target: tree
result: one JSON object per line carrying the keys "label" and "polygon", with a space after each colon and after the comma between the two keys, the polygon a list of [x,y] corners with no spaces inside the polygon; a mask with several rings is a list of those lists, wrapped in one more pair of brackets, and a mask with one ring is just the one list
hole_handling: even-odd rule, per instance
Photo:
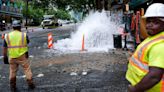
{"label": "tree", "polygon": [[95,10],[96,8],[95,9],[96,3],[95,5],[95,0],[71,0],[72,2],[68,5],[70,6],[70,10],[73,10],[75,12],[83,12],[83,16],[84,16],[89,13],[90,10]]}
{"label": "tree", "polygon": [[95,0],[36,0],[34,1],[33,2],[34,8],[42,8],[44,11],[45,13],[50,8],[54,7],[60,10],[63,10],[68,11],[66,10],[69,6],[69,10],[71,10],[79,12],[84,12],[88,13],[89,11],[89,10],[93,9],[94,11],[96,8],[96,4]]}
{"label": "tree", "polygon": [[26,6],[25,2],[22,2],[23,11],[22,9],[23,16],[28,18],[30,24],[32,22],[36,24],[37,25],[39,25],[41,21],[44,14],[43,10],[39,8],[34,8],[33,4],[32,3],[34,2],[29,2],[28,9],[28,14],[26,11]]}
{"label": "tree", "polygon": [[23,14],[24,16],[28,16],[28,18],[32,20],[32,19],[35,20],[33,19],[40,21],[43,15],[46,14],[52,14],[56,16],[57,18],[64,19],[69,19],[72,17],[69,15],[69,11],[73,10],[75,12],[83,12],[84,16],[91,10],[95,10],[96,4],[96,0],[32,0],[29,2],[28,13],[27,15],[26,12],[26,0],[17,0],[23,3],[22,6],[23,4]]}
{"label": "tree", "polygon": [[51,2],[51,0],[33,0],[31,4],[35,9],[43,9],[44,13],[47,9],[48,11],[49,5]]}
{"label": "tree", "polygon": [[71,18],[71,17],[68,13],[67,11],[61,10],[55,10],[51,9],[47,11],[47,14],[50,15],[55,15],[55,17],[59,19],[70,20]]}

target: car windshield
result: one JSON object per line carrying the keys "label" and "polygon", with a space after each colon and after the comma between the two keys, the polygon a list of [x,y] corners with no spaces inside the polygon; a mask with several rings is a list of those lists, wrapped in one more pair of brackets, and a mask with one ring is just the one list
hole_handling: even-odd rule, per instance
{"label": "car windshield", "polygon": [[48,20],[48,19],[51,20],[54,18],[50,17],[46,17],[43,19]]}

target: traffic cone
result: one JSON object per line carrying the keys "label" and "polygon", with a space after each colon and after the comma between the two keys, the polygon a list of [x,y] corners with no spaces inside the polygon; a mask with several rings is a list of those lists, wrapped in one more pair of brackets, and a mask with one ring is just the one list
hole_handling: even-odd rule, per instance
{"label": "traffic cone", "polygon": [[49,49],[53,48],[53,42],[52,33],[48,33],[48,47]]}
{"label": "traffic cone", "polygon": [[82,46],[81,51],[86,51],[85,46],[85,38],[84,40],[85,37],[83,33],[82,40]]}
{"label": "traffic cone", "polygon": [[4,34],[2,34],[1,38],[4,39]]}

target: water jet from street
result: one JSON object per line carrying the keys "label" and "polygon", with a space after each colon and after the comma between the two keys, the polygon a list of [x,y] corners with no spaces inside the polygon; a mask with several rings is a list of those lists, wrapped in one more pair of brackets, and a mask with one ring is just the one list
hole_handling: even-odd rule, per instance
{"label": "water jet from street", "polygon": [[55,49],[65,52],[78,51],[81,49],[82,43],[82,39],[84,33],[85,36],[85,49],[90,52],[104,51],[108,51],[109,49],[113,49],[113,34],[115,34],[119,32],[117,31],[119,26],[114,22],[111,22],[111,16],[108,15],[106,11],[101,11],[103,12],[90,12],[90,13],[79,26],[75,32],[71,34],[71,36],[72,37],[60,40],[58,40],[55,44],[54,42]]}

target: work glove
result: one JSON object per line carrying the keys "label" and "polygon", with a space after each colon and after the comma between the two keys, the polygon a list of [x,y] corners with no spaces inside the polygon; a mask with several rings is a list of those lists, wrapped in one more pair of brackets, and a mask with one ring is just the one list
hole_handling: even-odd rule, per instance
{"label": "work glove", "polygon": [[4,64],[9,64],[8,57],[6,56],[3,57]]}
{"label": "work glove", "polygon": [[28,50],[25,54],[25,56],[28,60],[29,57]]}

